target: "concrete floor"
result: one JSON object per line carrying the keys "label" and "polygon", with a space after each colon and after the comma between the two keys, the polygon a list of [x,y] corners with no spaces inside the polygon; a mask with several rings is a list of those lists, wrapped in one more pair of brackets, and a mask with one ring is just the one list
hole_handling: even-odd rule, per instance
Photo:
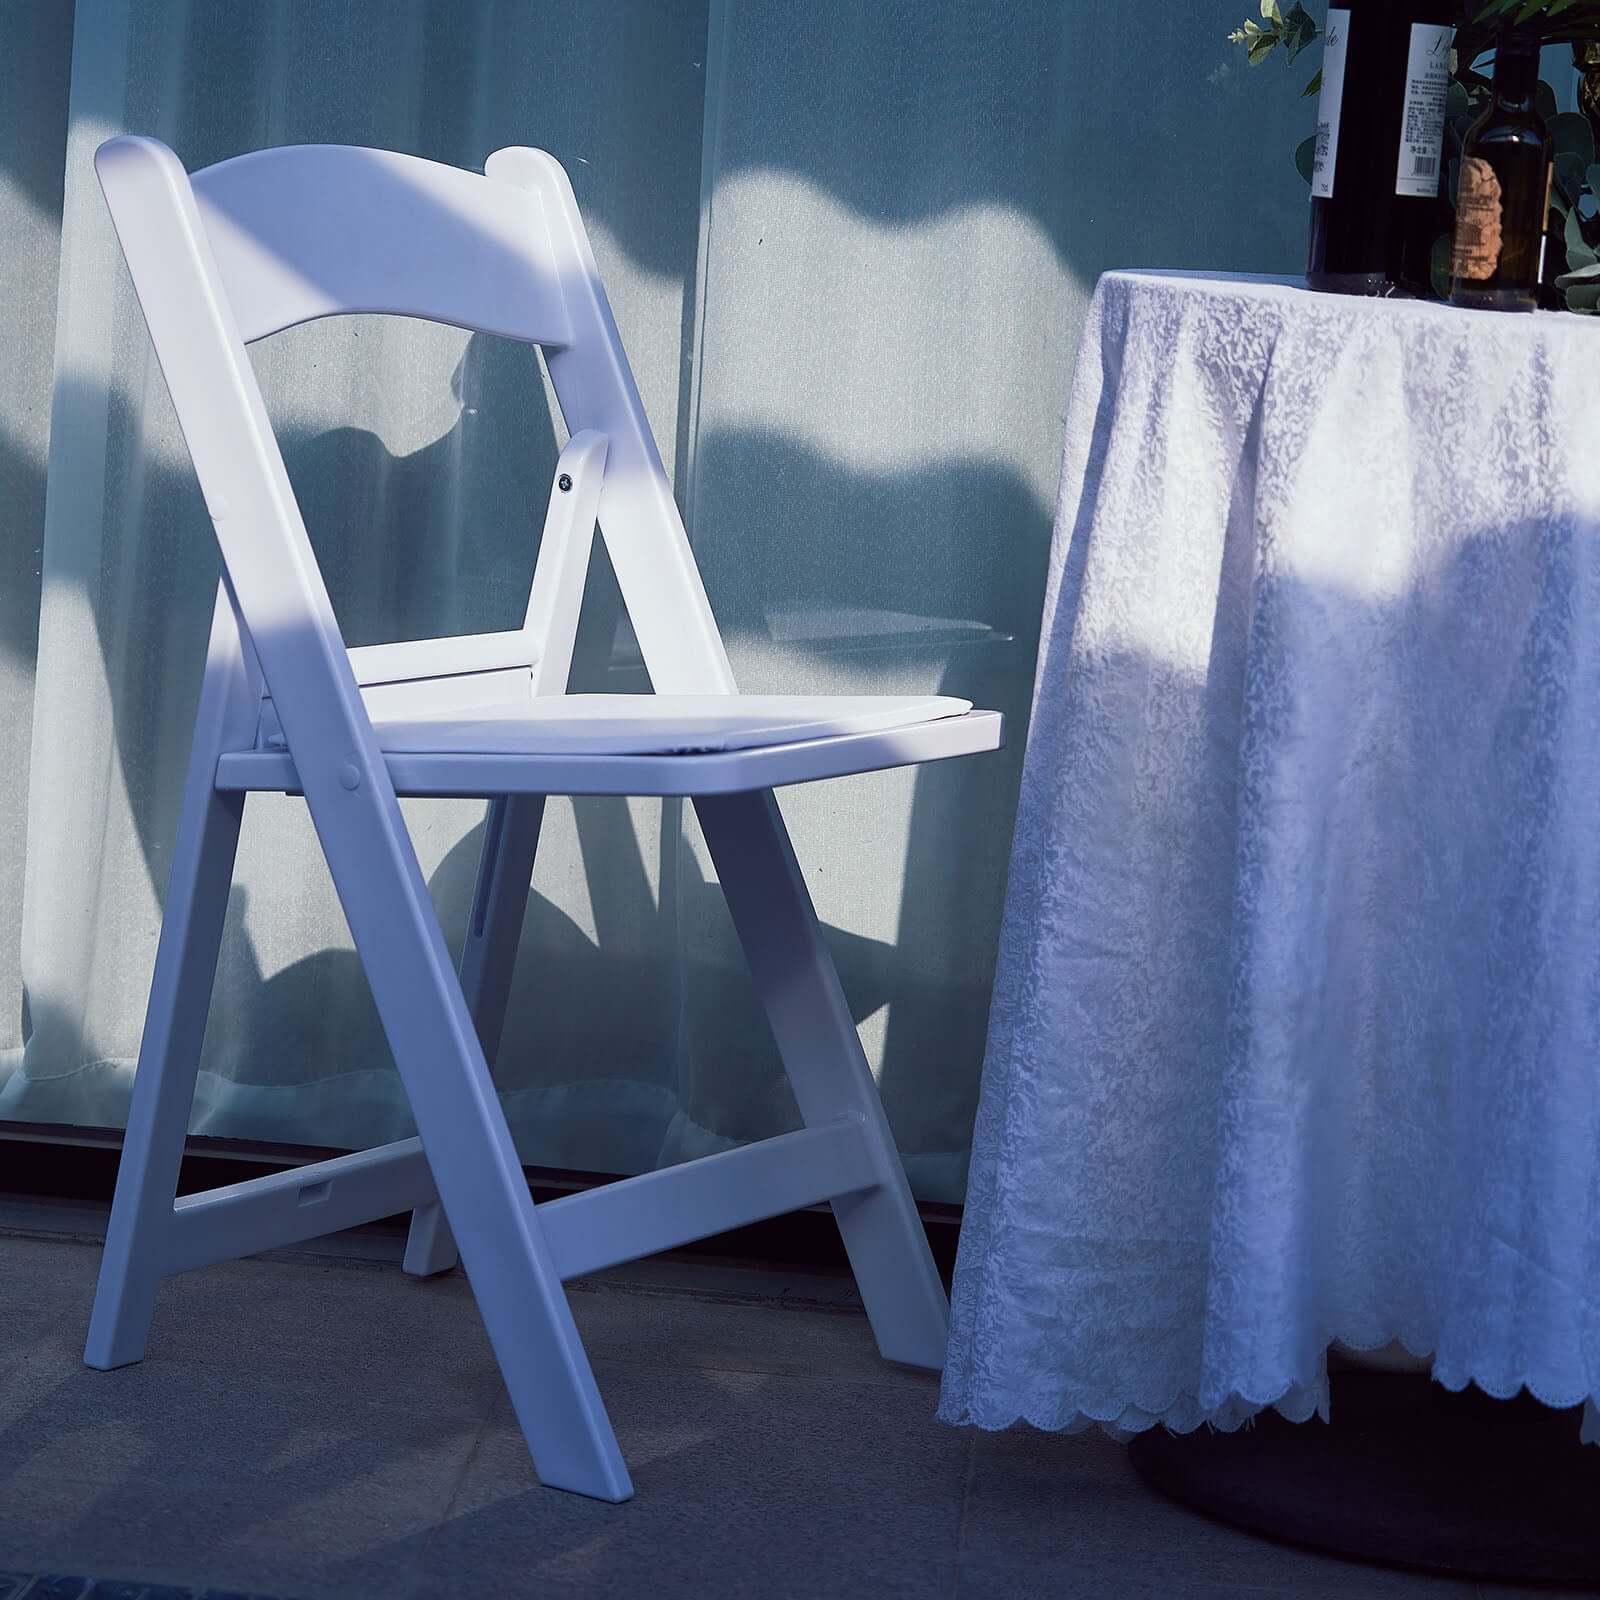
{"label": "concrete floor", "polygon": [[[847,1282],[681,1261],[635,1266],[572,1285],[572,1303],[637,1487],[634,1502],[614,1508],[538,1486],[462,1276],[417,1283],[398,1272],[399,1236],[370,1232],[186,1276],[163,1287],[147,1360],[110,1375],[82,1368],[79,1356],[99,1255],[102,1215],[52,1205],[0,1204],[0,1599],[155,1600],[210,1591],[277,1597],[696,1597],[1101,1597],[1197,1600],[1270,1596],[1507,1600],[1517,1592],[1348,1564],[1236,1534],[1155,1497],[1135,1479],[1119,1446],[1099,1438],[954,1431],[935,1422],[936,1379],[881,1365]],[[125,1581],[92,1586],[20,1579],[61,1573]]]}

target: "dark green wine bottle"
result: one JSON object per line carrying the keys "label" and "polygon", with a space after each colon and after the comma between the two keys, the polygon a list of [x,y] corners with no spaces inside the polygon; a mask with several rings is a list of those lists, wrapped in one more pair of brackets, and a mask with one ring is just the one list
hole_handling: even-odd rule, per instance
{"label": "dark green wine bottle", "polygon": [[1308,280],[1313,288],[1333,292],[1382,295],[1425,290],[1429,255],[1436,233],[1455,0],[1336,0],[1327,13],[1313,172]]}
{"label": "dark green wine bottle", "polygon": [[1492,96],[1489,104],[1464,139],[1458,190],[1450,296],[1452,304],[1491,309],[1530,311],[1535,308],[1542,271],[1552,176],[1553,140],[1536,104],[1539,66],[1539,41],[1525,33],[1507,30],[1497,44]]}

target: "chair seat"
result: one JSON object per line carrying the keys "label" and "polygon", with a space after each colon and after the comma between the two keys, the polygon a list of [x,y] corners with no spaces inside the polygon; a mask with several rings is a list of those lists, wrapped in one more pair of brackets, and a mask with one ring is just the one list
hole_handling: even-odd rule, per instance
{"label": "chair seat", "polygon": [[880,732],[963,715],[972,709],[970,701],[940,696],[872,696],[575,694],[537,697],[523,706],[499,705],[473,712],[446,711],[415,717],[373,718],[380,745],[386,753],[431,754],[458,753],[503,754],[682,755],[751,749],[858,733]]}
{"label": "chair seat", "polygon": [[[993,750],[1003,743],[1003,717],[959,699],[938,696],[572,695],[534,699],[527,710],[503,706],[402,718],[374,717],[374,728],[397,791],[402,794],[481,796],[515,793],[686,795],[741,792]],[[253,750],[222,755],[215,778],[218,789],[295,791],[301,787],[291,755],[285,750]]]}

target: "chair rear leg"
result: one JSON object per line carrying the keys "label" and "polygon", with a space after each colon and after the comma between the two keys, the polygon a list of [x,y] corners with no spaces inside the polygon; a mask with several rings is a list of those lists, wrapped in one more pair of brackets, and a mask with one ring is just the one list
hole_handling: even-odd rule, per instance
{"label": "chair rear leg", "polygon": [[[492,1069],[500,1044],[531,883],[545,803],[542,795],[497,796],[490,804],[460,968],[462,989],[486,1058]],[[436,1201],[413,1212],[403,1264],[404,1272],[422,1278],[450,1271],[460,1256],[441,1206]]]}
{"label": "chair rear leg", "polygon": [[218,793],[211,784],[214,759],[193,764],[167,891],[160,939],[110,1221],[84,1357],[90,1367],[109,1369],[141,1360],[145,1352],[157,1284],[163,1275],[165,1233],[170,1225],[222,935],[245,800],[243,793]]}
{"label": "chair rear leg", "polygon": [[864,1119],[875,1147],[876,1187],[831,1202],[881,1354],[888,1360],[935,1370],[943,1368],[948,1328],[948,1304],[872,1075],[777,804],[771,790],[695,799],[695,808],[758,991],[763,1002],[805,1123],[813,1127],[854,1111]]}

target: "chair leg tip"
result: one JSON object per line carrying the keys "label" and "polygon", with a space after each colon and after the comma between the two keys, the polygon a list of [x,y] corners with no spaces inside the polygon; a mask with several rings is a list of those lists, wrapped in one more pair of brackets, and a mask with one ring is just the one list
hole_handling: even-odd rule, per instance
{"label": "chair leg tip", "polygon": [[84,1349],[83,1364],[93,1370],[109,1371],[137,1363],[144,1359],[145,1349],[142,1344],[135,1348],[124,1348],[106,1347],[92,1342]]}

